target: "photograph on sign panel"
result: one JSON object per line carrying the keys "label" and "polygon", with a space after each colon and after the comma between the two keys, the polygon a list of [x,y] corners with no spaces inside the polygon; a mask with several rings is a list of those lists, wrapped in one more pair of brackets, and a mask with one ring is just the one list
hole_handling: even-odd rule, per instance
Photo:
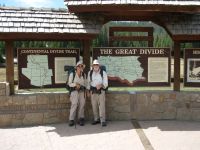
{"label": "photograph on sign panel", "polygon": [[76,62],[76,58],[74,57],[55,57],[55,83],[66,83],[68,76],[67,77],[68,73],[64,71],[64,66],[75,66]]}
{"label": "photograph on sign panel", "polygon": [[168,69],[169,71],[168,66],[169,68],[168,64],[169,64],[168,58],[160,57],[149,57],[148,60],[148,82],[168,82]]}
{"label": "photograph on sign panel", "polygon": [[188,59],[187,64],[188,65],[187,68],[187,81],[190,82],[200,82],[200,59]]}

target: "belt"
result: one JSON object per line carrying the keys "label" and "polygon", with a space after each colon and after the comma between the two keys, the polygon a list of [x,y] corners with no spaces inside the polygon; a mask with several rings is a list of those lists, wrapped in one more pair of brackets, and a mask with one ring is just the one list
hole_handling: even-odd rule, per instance
{"label": "belt", "polygon": [[98,90],[96,87],[91,86],[90,89],[91,92],[92,90],[92,94],[101,94],[101,92],[102,88]]}

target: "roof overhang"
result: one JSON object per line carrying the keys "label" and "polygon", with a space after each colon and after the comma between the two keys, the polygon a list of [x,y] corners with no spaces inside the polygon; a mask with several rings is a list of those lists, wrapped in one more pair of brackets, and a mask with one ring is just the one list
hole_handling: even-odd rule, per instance
{"label": "roof overhang", "polygon": [[74,33],[0,33],[0,40],[11,40],[16,41],[20,40],[27,41],[25,40],[32,41],[30,40],[37,41],[43,40],[46,41],[69,41],[86,40],[90,40],[96,38],[96,36],[99,34],[94,34],[76,33],[72,34]]}
{"label": "roof overhang", "polygon": [[129,2],[124,2],[118,3],[118,1],[112,0],[108,1],[107,3],[103,1],[98,3],[99,2],[91,1],[85,2],[85,0],[76,1],[72,2],[72,1],[67,2],[68,0],[65,1],[65,2],[70,12],[78,13],[89,12],[117,12],[121,11],[123,12],[128,11],[155,12],[176,12],[199,13],[200,11],[200,2],[198,1],[168,1],[170,2],[164,1],[159,1],[161,2],[155,1],[157,2],[149,0],[147,1],[135,1],[128,3]]}

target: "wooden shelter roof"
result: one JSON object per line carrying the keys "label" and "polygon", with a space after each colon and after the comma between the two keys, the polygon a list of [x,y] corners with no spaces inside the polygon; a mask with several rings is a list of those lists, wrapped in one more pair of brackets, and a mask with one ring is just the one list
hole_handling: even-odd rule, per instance
{"label": "wooden shelter roof", "polygon": [[99,15],[104,17],[106,21],[152,21],[160,25],[165,28],[172,37],[175,35],[181,37],[182,41],[187,39],[192,40],[200,40],[200,0],[65,0],[65,4],[66,4],[70,12],[76,13],[98,13]]}
{"label": "wooden shelter roof", "polygon": [[147,4],[160,5],[164,4],[162,5],[200,5],[200,4],[199,0],[64,0],[66,5],[98,5],[111,4],[115,5],[124,4],[139,4],[143,5]]}
{"label": "wooden shelter roof", "polygon": [[200,12],[200,1],[198,0],[64,0],[64,1],[70,12],[92,12],[90,11],[96,12],[94,11],[102,12],[121,11],[141,11],[139,10],[146,11],[165,12]]}
{"label": "wooden shelter roof", "polygon": [[102,22],[101,18],[94,15],[93,16],[89,15],[78,15],[73,13],[69,13],[66,9],[42,9],[32,8],[26,9],[28,8],[12,8],[0,7],[0,39],[6,38],[1,36],[3,34],[16,33],[16,35],[20,33],[39,34],[37,33],[44,34],[70,34],[91,34],[96,35],[100,32],[102,25],[101,21]]}
{"label": "wooden shelter roof", "polygon": [[168,30],[170,30],[173,35],[179,35],[183,34],[194,35],[200,35],[200,14],[170,14],[166,15],[161,15],[159,18],[160,21],[164,23]]}

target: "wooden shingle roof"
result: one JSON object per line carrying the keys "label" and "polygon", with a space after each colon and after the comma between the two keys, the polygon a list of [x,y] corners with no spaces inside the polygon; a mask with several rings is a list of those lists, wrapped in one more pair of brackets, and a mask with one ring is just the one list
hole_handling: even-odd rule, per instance
{"label": "wooden shingle roof", "polygon": [[82,33],[97,34],[100,32],[101,26],[101,22],[102,20],[96,16],[86,15],[82,16],[67,12],[67,10],[65,9],[45,9],[29,8],[31,9],[23,8],[10,8],[0,7],[0,33],[11,33],[9,32],[16,33],[69,33]]}
{"label": "wooden shingle roof", "polygon": [[93,4],[98,5],[102,5],[111,4],[115,5],[116,3],[116,5],[123,4],[142,4],[140,5],[144,4],[145,6],[145,4],[162,5],[162,4],[167,5],[200,5],[200,1],[198,0],[65,0],[65,4],[68,5],[95,5]]}
{"label": "wooden shingle roof", "polygon": [[162,15],[160,16],[160,20],[164,23],[168,30],[174,35],[179,35],[183,34],[188,35],[200,35],[200,14],[171,14],[167,15]]}

